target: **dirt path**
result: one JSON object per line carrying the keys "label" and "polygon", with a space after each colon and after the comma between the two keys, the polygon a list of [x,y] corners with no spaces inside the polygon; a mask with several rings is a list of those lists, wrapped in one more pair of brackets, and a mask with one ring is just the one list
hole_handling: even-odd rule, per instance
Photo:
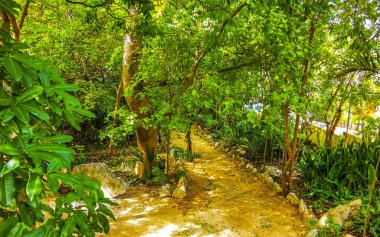
{"label": "dirt path", "polygon": [[[148,188],[142,185],[130,188],[127,192],[127,198],[118,200],[120,206],[113,208],[117,220],[111,223],[111,230],[109,236],[233,236],[271,237],[304,236],[304,225],[298,218],[294,209],[284,199],[277,196],[264,184],[252,175],[238,166],[238,162],[212,147],[201,138],[193,135],[193,146],[196,153],[202,154],[202,159],[196,159],[194,163],[186,163],[185,167],[190,187],[190,195],[187,199],[180,202],[172,198],[159,198],[156,189]],[[185,147],[185,143],[181,140],[176,140],[174,145]]]}

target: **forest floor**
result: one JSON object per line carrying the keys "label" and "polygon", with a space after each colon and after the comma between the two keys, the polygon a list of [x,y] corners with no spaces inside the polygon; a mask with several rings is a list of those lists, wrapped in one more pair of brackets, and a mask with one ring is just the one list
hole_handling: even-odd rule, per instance
{"label": "forest floor", "polygon": [[[192,139],[194,152],[201,154],[201,158],[194,161],[185,163],[185,168],[190,190],[187,198],[181,201],[173,198],[161,198],[158,194],[159,187],[148,187],[142,184],[130,187],[122,198],[114,200],[121,205],[111,208],[116,217],[116,221],[111,221],[111,229],[109,235],[101,234],[97,236],[145,236],[241,236],[264,237],[293,237],[305,236],[305,226],[298,216],[295,209],[283,198],[274,193],[268,186],[238,165],[238,161],[219,151],[214,148],[199,136],[193,134]],[[174,145],[185,149],[185,141],[176,138]]]}

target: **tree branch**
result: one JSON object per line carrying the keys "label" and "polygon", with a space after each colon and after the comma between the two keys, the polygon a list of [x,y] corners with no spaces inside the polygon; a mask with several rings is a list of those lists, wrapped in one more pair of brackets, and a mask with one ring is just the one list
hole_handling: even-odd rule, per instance
{"label": "tree branch", "polygon": [[21,17],[19,23],[19,30],[21,30],[23,26],[25,19],[28,13],[28,9],[30,2],[30,0],[27,0],[27,1],[24,6]]}
{"label": "tree branch", "polygon": [[219,69],[218,72],[221,73],[227,72],[239,69],[244,67],[248,67],[258,63],[262,60],[260,59],[256,59],[252,60],[248,62],[240,64],[226,68],[222,69]]}
{"label": "tree branch", "polygon": [[91,5],[86,3],[88,1],[78,1],[66,0],[67,3],[76,4],[91,8],[96,8],[105,6],[112,3],[113,2],[112,0],[110,1],[106,0],[103,2],[95,5]]}

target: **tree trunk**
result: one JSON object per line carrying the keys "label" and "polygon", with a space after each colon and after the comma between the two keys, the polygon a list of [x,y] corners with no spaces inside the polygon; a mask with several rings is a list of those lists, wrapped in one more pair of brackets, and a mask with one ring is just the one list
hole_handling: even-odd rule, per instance
{"label": "tree trunk", "polygon": [[186,132],[186,136],[187,150],[187,158],[191,161],[193,161],[192,156],[192,147],[191,132],[191,127],[190,130]]}
{"label": "tree trunk", "polygon": [[[135,85],[133,79],[139,69],[142,50],[142,36],[127,33],[125,36],[124,47],[124,55],[122,71],[123,90],[127,89],[131,92],[125,95],[127,103],[131,111],[135,113],[138,120],[142,120],[148,118],[151,114],[150,102],[147,96],[142,98],[140,95],[144,88],[143,82],[140,82]],[[139,150],[144,154],[144,176],[148,179],[151,175],[151,162],[156,153],[158,138],[158,132],[156,128],[150,127],[148,128],[137,123],[136,128],[137,143]],[[137,12],[133,10],[131,12],[135,26],[139,25]],[[141,112],[143,108],[145,112]]]}

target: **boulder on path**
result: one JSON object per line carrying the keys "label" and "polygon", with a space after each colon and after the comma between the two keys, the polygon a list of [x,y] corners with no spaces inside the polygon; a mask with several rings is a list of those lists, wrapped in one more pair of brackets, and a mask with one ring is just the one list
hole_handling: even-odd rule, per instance
{"label": "boulder on path", "polygon": [[287,195],[287,199],[292,205],[296,206],[298,205],[300,200],[299,199],[296,195],[295,193],[291,192]]}
{"label": "boulder on path", "polygon": [[267,173],[269,176],[274,177],[280,177],[282,173],[281,170],[280,170],[275,166],[265,166],[264,169],[264,173]]}
{"label": "boulder on path", "polygon": [[99,180],[102,185],[102,189],[104,193],[105,197],[115,197],[125,193],[127,188],[127,186],[124,181],[123,181],[114,174],[106,164],[102,163],[89,163],[87,164],[78,165],[72,169],[71,174],[75,175],[76,174],[81,173],[86,175],[92,179]]}
{"label": "boulder on path", "polygon": [[351,221],[356,217],[360,215],[360,209],[362,202],[359,198],[345,205],[340,205],[336,207],[331,209],[320,218],[317,224],[317,226],[321,227],[325,227],[328,226],[328,221],[329,219],[333,221],[335,223],[344,228],[349,227],[352,223]]}
{"label": "boulder on path", "polygon": [[172,188],[170,184],[167,184],[165,185],[160,188],[159,195],[162,198],[167,197],[171,197],[172,195],[172,190],[173,192]]}
{"label": "boulder on path", "polygon": [[173,197],[178,199],[182,199],[188,196],[188,184],[186,179],[183,175],[179,180],[178,184],[176,188],[173,192]]}

